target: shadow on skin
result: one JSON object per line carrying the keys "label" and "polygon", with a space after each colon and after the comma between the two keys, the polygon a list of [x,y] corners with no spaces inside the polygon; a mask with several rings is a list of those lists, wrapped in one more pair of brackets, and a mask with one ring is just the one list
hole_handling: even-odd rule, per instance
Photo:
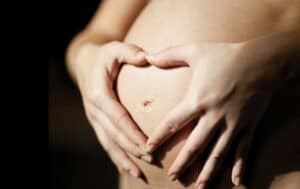
{"label": "shadow on skin", "polygon": [[[299,82],[295,82],[280,91],[282,92],[274,94],[270,105],[265,115],[258,126],[256,132],[249,155],[245,174],[243,178],[245,186],[234,187],[231,181],[231,174],[235,150],[238,141],[234,141],[230,150],[217,174],[208,187],[208,189],[264,189],[268,188],[272,189],[276,189],[280,186],[287,189],[297,189],[294,187],[285,186],[288,182],[292,182],[291,186],[300,185],[300,157],[300,145],[299,140],[300,126],[300,113],[299,109],[300,101],[300,87],[296,86]],[[198,176],[204,161],[212,148],[213,144],[209,144],[208,148],[205,150],[195,163],[191,165],[179,179],[182,185],[186,187],[194,183]],[[165,156],[180,140],[171,140],[160,147],[162,153],[158,153],[157,162],[163,160]],[[182,139],[186,139],[192,127],[187,127],[187,131],[180,132],[174,136]],[[216,141],[219,133],[213,137],[211,141]],[[293,172],[297,172],[291,177],[286,177]],[[288,178],[286,179],[278,179],[280,178]]]}
{"label": "shadow on skin", "polygon": [[[300,171],[300,145],[299,140],[300,126],[300,112],[299,108],[300,102],[300,95],[299,78],[298,80],[285,87],[281,92],[274,95],[268,110],[265,115],[259,126],[258,126],[247,163],[247,171],[245,176],[245,180],[249,188],[262,189],[269,188],[273,180],[278,176],[287,174],[296,171]],[[299,180],[294,180],[294,182],[300,182]],[[274,183],[271,188],[275,187]]]}

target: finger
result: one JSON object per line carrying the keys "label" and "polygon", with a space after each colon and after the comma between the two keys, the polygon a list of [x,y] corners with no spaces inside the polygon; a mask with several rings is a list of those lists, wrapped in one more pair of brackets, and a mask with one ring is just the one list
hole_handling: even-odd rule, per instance
{"label": "finger", "polygon": [[147,63],[145,57],[146,54],[142,48],[141,48],[136,45],[132,44],[121,43],[117,43],[115,47],[116,49],[112,52],[114,53],[113,56],[116,57],[117,62],[119,65],[123,63],[132,64],[132,65],[141,66],[146,64]]}
{"label": "finger", "polygon": [[103,127],[103,128],[113,140],[125,150],[136,157],[151,163],[152,159],[152,156],[143,152],[139,147],[128,139],[125,135],[120,132],[116,126],[112,124],[110,120],[100,111],[99,111],[95,108],[90,108],[93,112],[94,118],[99,124],[95,126],[98,127]]}
{"label": "finger", "polygon": [[124,61],[128,63],[136,64],[140,64],[141,59],[145,60],[144,55],[141,55],[142,49],[134,45],[131,45],[118,42],[112,42],[112,44],[110,47],[109,56],[116,60],[111,63],[107,64],[106,69],[94,70],[95,71],[94,75],[106,75],[105,79],[101,78],[102,77],[95,78],[91,81],[88,88],[94,90],[90,90],[90,94],[86,95],[89,97],[90,102],[94,103],[100,110],[102,110],[114,125],[118,125],[119,127],[128,137],[131,140],[135,143],[145,148],[146,136],[139,130],[137,126],[133,121],[124,107],[120,104],[113,88],[115,78],[118,74],[118,66]]}
{"label": "finger", "polygon": [[164,50],[155,54],[147,55],[146,56],[146,60],[152,64],[159,67],[164,67],[185,66],[189,65],[189,55],[191,54],[192,46],[180,46],[178,47],[171,47]]}
{"label": "finger", "polygon": [[171,166],[168,172],[169,176],[170,176],[171,180],[175,180],[187,167],[189,163],[193,159],[195,159],[195,155],[196,156],[203,151],[206,145],[209,141],[209,139],[214,133],[215,128],[216,124],[220,121],[221,115],[213,111],[210,111],[203,115],[200,119],[198,123],[190,135],[185,143],[185,144],[179,153],[173,164]]}
{"label": "finger", "polygon": [[232,178],[232,183],[237,186],[241,184],[241,182],[245,166],[245,164],[248,154],[252,140],[254,135],[255,127],[250,127],[251,129],[243,137],[238,145],[235,157],[235,159],[232,171],[231,180]]}
{"label": "finger", "polygon": [[122,132],[133,142],[138,145],[139,145],[144,151],[147,138],[143,132],[137,126],[123,106],[114,98],[107,98],[103,104],[105,108],[102,108],[102,110],[109,119],[113,125],[114,125]]}
{"label": "finger", "polygon": [[[117,167],[120,172],[125,171],[126,171],[135,177],[140,177],[141,173],[141,171],[135,163],[130,159],[126,153],[111,140],[110,139],[106,134],[104,129],[100,126],[96,126],[98,127],[93,127],[95,131],[97,138],[105,150],[109,155],[111,159]],[[93,123],[91,124],[96,124],[95,121],[90,121]]]}
{"label": "finger", "polygon": [[199,176],[196,182],[196,187],[200,189],[204,188],[207,184],[212,178],[221,164],[222,160],[223,160],[232,140],[234,134],[234,130],[232,129],[225,129],[221,134],[221,135],[214,147],[203,167]]}
{"label": "finger", "polygon": [[[93,94],[87,94],[89,102],[93,104],[106,115],[113,124],[118,126],[119,129],[126,134],[126,135],[130,140],[144,148],[146,143],[147,138],[138,127],[131,118],[128,113],[125,109],[119,102],[113,89],[110,82],[102,80],[99,78],[93,80],[89,88],[98,90],[92,90]],[[98,86],[102,86],[101,88]]]}
{"label": "finger", "polygon": [[[135,45],[117,42],[112,42],[112,45],[110,50],[108,53],[111,58],[111,62],[107,63],[106,66],[106,70],[110,80],[108,81],[109,85],[112,85],[113,81],[117,78],[120,68],[121,64],[125,63],[137,66],[143,66],[147,64],[147,62],[145,58],[145,54],[147,54],[141,48]],[[111,88],[113,87],[108,87]]]}
{"label": "finger", "polygon": [[[244,171],[246,164],[245,164],[250,148],[255,132],[256,128],[258,124],[262,118],[270,101],[269,100],[271,99],[261,98],[257,98],[258,101],[252,103],[252,106],[256,106],[258,103],[261,107],[260,108],[248,107],[251,110],[255,110],[255,112],[251,112],[251,117],[248,117],[246,126],[240,128],[244,128],[241,133],[242,137],[240,143],[238,144],[233,167],[231,177],[233,184],[238,185],[240,184],[243,176]],[[260,94],[264,96],[265,94]]]}
{"label": "finger", "polygon": [[[98,140],[103,148],[109,155],[114,164],[116,165],[119,172],[122,172],[122,170],[127,170],[132,171],[130,172],[135,174],[133,175],[138,175],[139,169],[134,165],[136,164],[130,165],[129,162],[126,166],[122,166],[122,163],[118,162],[115,156],[111,156],[110,154],[113,150],[117,149],[117,151],[119,147],[117,147],[115,143],[109,138],[105,131],[99,124],[93,116],[86,111],[85,111],[87,115],[88,120],[93,127],[92,127],[94,130]],[[87,107],[86,103],[84,103],[85,105],[85,107]],[[132,170],[130,169],[131,167],[132,169]],[[125,160],[126,162],[126,159]]]}
{"label": "finger", "polygon": [[152,152],[160,145],[179,130],[182,128],[199,115],[200,107],[196,110],[196,108],[191,108],[185,99],[189,99],[187,98],[186,98],[178,104],[174,109],[169,112],[163,120],[149,137],[147,143],[147,152],[150,153]]}

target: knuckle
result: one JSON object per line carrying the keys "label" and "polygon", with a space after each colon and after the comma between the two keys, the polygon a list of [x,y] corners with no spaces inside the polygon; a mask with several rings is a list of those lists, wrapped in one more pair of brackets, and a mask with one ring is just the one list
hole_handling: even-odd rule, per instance
{"label": "knuckle", "polygon": [[[91,113],[87,115],[87,118],[91,121],[96,121],[97,119],[95,115]],[[95,127],[95,125],[93,122],[92,126]]]}
{"label": "knuckle", "polygon": [[205,129],[211,130],[215,128],[216,126],[216,125],[214,120],[216,119],[212,119],[210,120],[206,120],[204,125],[202,126],[206,128]]}
{"label": "knuckle", "polygon": [[234,133],[236,129],[237,125],[228,125],[227,129],[226,127],[227,131],[227,132],[232,133]]}
{"label": "knuckle", "polygon": [[226,127],[227,125],[227,128],[225,128],[229,131],[227,132],[233,132],[238,125],[239,121],[238,118],[230,118],[232,119],[228,119]]}
{"label": "knuckle", "polygon": [[143,153],[137,148],[135,146],[132,150],[132,156],[133,154],[136,158],[144,160],[146,160],[142,158],[144,158],[147,157],[143,155],[145,154],[141,154]]}
{"label": "knuckle", "polygon": [[90,101],[94,103],[99,103],[99,105],[101,101],[102,102],[104,98],[103,96],[103,92],[102,94],[99,90],[91,90],[88,94],[87,96],[89,100]]}
{"label": "knuckle", "polygon": [[114,162],[115,166],[116,166],[119,173],[122,174],[122,170],[121,166]]}
{"label": "knuckle", "polygon": [[190,156],[194,154],[196,154],[194,153],[198,150],[197,149],[196,147],[190,147],[187,151],[187,155]]}
{"label": "knuckle", "polygon": [[191,102],[189,106],[189,111],[192,112],[198,112],[199,110],[200,105],[196,102]]}
{"label": "knuckle", "polygon": [[180,171],[181,170],[184,168],[184,164],[183,163],[179,163],[175,165],[172,171],[172,174],[178,174]]}
{"label": "knuckle", "polygon": [[115,41],[112,41],[108,44],[112,47],[116,47],[120,45],[120,41],[114,40]]}
{"label": "knuckle", "polygon": [[130,167],[124,166],[120,169],[122,169],[122,172],[127,172],[131,169],[128,168]]}
{"label": "knuckle", "polygon": [[92,113],[86,113],[85,112],[86,116],[88,122],[92,128],[96,128],[97,126],[97,117]]}
{"label": "knuckle", "polygon": [[115,125],[117,128],[121,128],[124,123],[126,122],[128,115],[128,114],[125,110],[121,110],[121,111],[117,117],[116,117],[115,121]]}
{"label": "knuckle", "polygon": [[136,55],[142,50],[137,47],[138,46],[129,45],[129,47],[131,50],[133,54],[134,55]]}
{"label": "knuckle", "polygon": [[143,49],[135,44],[131,43],[123,43],[124,46],[128,48],[132,51],[132,53],[136,54],[141,51],[143,50]]}
{"label": "knuckle", "polygon": [[105,150],[108,154],[111,154],[113,150],[112,151],[112,147],[106,147],[104,148]]}
{"label": "knuckle", "polygon": [[111,137],[114,139],[116,143],[121,144],[122,144],[121,139],[122,136],[121,133],[120,133],[117,131],[111,133]]}
{"label": "knuckle", "polygon": [[214,154],[214,156],[213,154],[211,158],[215,161],[219,161],[221,158],[221,154]]}
{"label": "knuckle", "polygon": [[99,93],[98,92],[94,90],[90,90],[87,94],[88,100],[93,102],[94,101],[98,99]]}
{"label": "knuckle", "polygon": [[201,104],[198,97],[195,95],[194,95],[190,98],[189,103],[189,111],[192,112],[198,112],[201,106]]}
{"label": "knuckle", "polygon": [[135,156],[135,157],[140,159],[141,157],[142,159],[142,153],[141,153],[136,149],[135,148],[131,148],[130,150],[132,155]]}
{"label": "knuckle", "polygon": [[203,182],[209,182],[210,180],[211,175],[209,171],[210,170],[206,170],[206,171],[202,173],[200,177],[202,177],[199,179]]}
{"label": "knuckle", "polygon": [[118,171],[122,174],[127,171],[126,168],[126,166],[125,168],[122,162],[119,161],[121,160],[116,160],[118,161],[114,164],[118,166]]}
{"label": "knuckle", "polygon": [[[208,112],[209,116],[208,114],[207,117],[204,121],[203,127],[205,127],[205,128],[210,130],[215,128],[219,126],[218,122],[220,121],[220,115],[216,114],[218,113],[212,112]],[[224,132],[225,127],[220,128],[221,130],[221,132]]]}
{"label": "knuckle", "polygon": [[109,145],[102,145],[102,146],[104,150],[105,151],[109,154],[113,153],[112,152],[112,147]]}
{"label": "knuckle", "polygon": [[224,117],[224,112],[222,110],[214,109],[211,111],[211,119],[215,121],[217,121],[223,117]]}
{"label": "knuckle", "polygon": [[209,180],[209,175],[208,174],[205,174],[201,175],[200,181],[204,183],[207,183]]}
{"label": "knuckle", "polygon": [[127,159],[125,159],[122,164],[122,170],[126,172],[130,171],[131,166],[131,162]]}
{"label": "knuckle", "polygon": [[84,106],[84,113],[86,117],[89,121],[94,121],[93,118],[94,118],[91,112],[90,112],[88,107],[86,106]]}
{"label": "knuckle", "polygon": [[165,124],[165,125],[169,132],[170,131],[171,133],[175,133],[176,132],[178,128],[178,124],[174,124],[176,123],[172,120],[170,119],[166,121]]}

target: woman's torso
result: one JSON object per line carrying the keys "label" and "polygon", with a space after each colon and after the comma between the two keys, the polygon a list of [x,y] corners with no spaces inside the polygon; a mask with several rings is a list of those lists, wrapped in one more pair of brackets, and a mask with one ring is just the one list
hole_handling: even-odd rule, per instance
{"label": "woman's torso", "polygon": [[[191,43],[212,42],[236,42],[250,39],[268,33],[285,29],[300,22],[300,1],[272,1],[250,0],[242,1],[234,0],[228,1],[206,0],[153,0],[147,5],[133,25],[125,38],[125,42],[132,43],[144,48],[148,53],[157,52],[167,47]],[[187,90],[191,74],[190,69],[185,67],[167,70],[158,69],[152,66],[140,68],[126,65],[121,68],[117,84],[117,91],[121,101],[133,118],[144,132],[149,135],[166,113],[178,103]],[[168,188],[185,188],[178,182],[172,183],[168,180],[167,171],[189,133],[192,127],[188,127],[168,142],[155,154],[162,167],[150,165],[134,159],[142,169],[148,181],[148,185],[127,175],[121,175],[124,189],[134,189],[153,188],[157,189]],[[266,159],[278,149],[268,148],[274,145],[283,146],[282,141],[276,141],[283,137],[281,133],[286,130],[276,129],[272,134],[266,129],[260,132],[269,133],[270,137],[258,136],[257,142],[264,142],[260,149],[253,152],[256,158],[249,159],[252,163],[254,175],[249,175],[251,185],[256,186],[255,182],[265,178],[262,182],[267,183],[270,177],[263,178],[263,173],[276,175],[295,170],[295,163],[299,156],[290,158],[294,169],[282,170],[273,170],[273,166]],[[274,103],[273,111],[262,125],[272,123],[274,128],[283,128],[282,125],[291,125],[288,130],[294,134],[298,121],[294,115],[295,109],[285,109],[289,116],[288,124],[284,116],[279,124],[271,118],[273,114],[281,116],[282,108],[287,103],[279,104]],[[228,176],[222,184],[223,188],[230,186],[230,180]],[[294,144],[299,151],[299,146],[295,145],[293,140],[287,143],[285,139],[285,145]],[[187,182],[186,187],[193,188],[192,182]],[[261,169],[269,166],[273,171]],[[286,99],[284,95],[279,96],[279,100]],[[295,154],[294,150],[288,151],[283,152]],[[288,161],[282,156],[280,161]],[[290,98],[295,97],[294,92]],[[273,163],[278,162],[273,159]]]}

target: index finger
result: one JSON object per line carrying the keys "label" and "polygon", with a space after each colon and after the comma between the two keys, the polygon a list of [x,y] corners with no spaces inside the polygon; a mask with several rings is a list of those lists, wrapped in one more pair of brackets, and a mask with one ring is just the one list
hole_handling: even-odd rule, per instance
{"label": "index finger", "polygon": [[156,66],[159,67],[165,68],[179,66],[185,66],[189,65],[189,61],[188,60],[191,53],[190,53],[192,49],[193,46],[191,45],[186,45],[184,46],[170,47],[159,52],[158,53],[146,55],[146,57],[147,61]]}
{"label": "index finger", "polygon": [[199,116],[199,110],[194,109],[188,106],[189,105],[185,102],[188,100],[184,100],[174,108],[171,112],[167,114],[165,118],[158,126],[150,136],[147,142],[147,147],[146,151],[149,153],[153,152],[154,150],[166,140],[173,135],[179,130],[185,126],[190,122],[196,117]]}
{"label": "index finger", "polygon": [[118,61],[115,62],[119,65],[125,63],[134,65],[138,66],[142,66],[146,64],[147,64],[145,56],[146,54],[143,49],[137,46],[138,45],[123,43],[117,43],[115,47],[117,48],[115,50],[110,52],[113,57]]}

